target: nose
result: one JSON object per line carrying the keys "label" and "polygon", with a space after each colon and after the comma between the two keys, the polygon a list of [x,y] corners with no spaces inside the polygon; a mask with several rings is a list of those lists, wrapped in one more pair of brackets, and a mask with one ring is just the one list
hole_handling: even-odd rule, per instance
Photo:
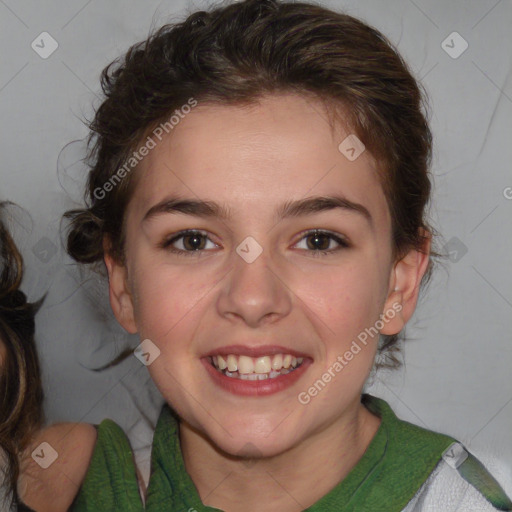
{"label": "nose", "polygon": [[292,293],[285,284],[283,272],[273,265],[271,256],[266,248],[254,259],[243,257],[243,246],[240,253],[233,251],[231,258],[231,270],[223,281],[217,303],[218,313],[232,322],[238,321],[243,322],[248,326],[255,328],[264,324],[275,322],[289,314],[292,304]]}

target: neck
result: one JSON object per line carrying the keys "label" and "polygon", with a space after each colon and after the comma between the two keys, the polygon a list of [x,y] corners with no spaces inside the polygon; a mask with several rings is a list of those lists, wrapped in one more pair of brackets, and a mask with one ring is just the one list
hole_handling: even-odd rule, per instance
{"label": "neck", "polygon": [[358,401],[344,415],[283,453],[276,456],[252,460],[233,458],[214,447],[210,441],[184,422],[180,422],[180,442],[186,469],[195,485],[204,504],[228,512],[240,511],[255,512],[263,509],[269,512],[298,512],[310,507],[343,480],[360,459],[378,430],[381,419],[371,413]]}

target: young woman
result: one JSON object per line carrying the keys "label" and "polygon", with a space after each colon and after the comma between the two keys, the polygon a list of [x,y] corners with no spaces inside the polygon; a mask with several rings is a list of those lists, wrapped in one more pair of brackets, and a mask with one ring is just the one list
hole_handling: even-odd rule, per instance
{"label": "young woman", "polygon": [[431,135],[423,108],[421,90],[400,56],[383,35],[357,19],[306,3],[282,3],[275,0],[247,0],[190,15],[182,24],[165,26],[103,71],[102,84],[106,96],[92,123],[88,206],[66,213],[71,222],[67,250],[78,262],[107,265],[111,305],[118,321],[130,333],[139,333],[141,343],[136,352],[166,400],[154,434],[150,475],[139,475],[128,440],[118,425],[107,419],[101,423],[86,478],[70,509],[74,511],[209,510],[326,511],[511,510],[512,503],[485,469],[456,439],[400,421],[384,400],[362,393],[365,381],[376,363],[392,364],[398,336],[414,312],[420,288],[430,275],[432,231],[427,221]]}
{"label": "young woman", "polygon": [[23,260],[12,238],[4,221],[4,214],[10,205],[3,201],[0,205],[0,510],[13,510],[17,499],[16,484],[20,471],[19,457],[28,446],[33,435],[41,427],[43,420],[42,402],[43,398],[40,370],[34,338],[34,318],[41,302],[29,303],[25,295],[20,289],[23,273]]}
{"label": "young woman", "polygon": [[[3,201],[0,205],[0,433],[0,511],[33,511],[42,512],[68,509],[84,477],[96,438],[95,427],[85,424],[60,423],[44,428],[43,400],[44,396],[41,380],[41,373],[34,336],[35,328],[35,316],[44,299],[31,303],[27,302],[27,297],[20,288],[23,277],[23,259],[10,234],[4,218],[11,204]],[[45,455],[46,446],[44,442],[49,443],[58,455],[56,464],[48,467],[36,463]]]}

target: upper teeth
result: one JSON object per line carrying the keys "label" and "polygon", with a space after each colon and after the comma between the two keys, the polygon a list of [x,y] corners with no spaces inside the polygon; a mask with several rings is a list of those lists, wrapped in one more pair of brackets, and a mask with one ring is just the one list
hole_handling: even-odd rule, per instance
{"label": "upper teeth", "polygon": [[237,371],[241,374],[248,374],[252,373],[261,374],[268,373],[272,370],[278,371],[283,368],[287,369],[291,367],[294,368],[303,361],[302,357],[297,358],[289,354],[277,354],[273,356],[263,356],[254,358],[243,355],[238,355],[230,354],[225,357],[219,355],[211,356],[213,365],[222,370],[227,369],[231,372]]}

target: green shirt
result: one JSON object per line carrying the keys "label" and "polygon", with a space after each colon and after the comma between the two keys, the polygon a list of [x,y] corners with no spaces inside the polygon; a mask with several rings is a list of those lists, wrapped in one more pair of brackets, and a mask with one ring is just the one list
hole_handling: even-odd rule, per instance
{"label": "green shirt", "polygon": [[[100,512],[118,511],[122,512],[161,511],[220,511],[215,508],[203,505],[194,483],[186,471],[180,447],[178,419],[168,405],[163,405],[154,434],[151,458],[151,474],[148,486],[145,509],[141,500],[133,455],[127,436],[115,422],[106,418],[98,427],[98,437],[89,468],[82,486],[71,508],[71,512]],[[456,441],[451,437],[430,431],[397,418],[385,400],[364,394],[361,402],[382,420],[377,432],[359,461],[342,481],[306,511],[312,512],[347,511],[401,511],[412,498],[434,469],[447,449]],[[478,466],[478,460],[471,455],[460,467],[465,468],[466,477],[459,467],[459,473],[474,486],[476,481],[485,481],[479,489],[489,501],[508,504],[507,498],[495,480]]]}

